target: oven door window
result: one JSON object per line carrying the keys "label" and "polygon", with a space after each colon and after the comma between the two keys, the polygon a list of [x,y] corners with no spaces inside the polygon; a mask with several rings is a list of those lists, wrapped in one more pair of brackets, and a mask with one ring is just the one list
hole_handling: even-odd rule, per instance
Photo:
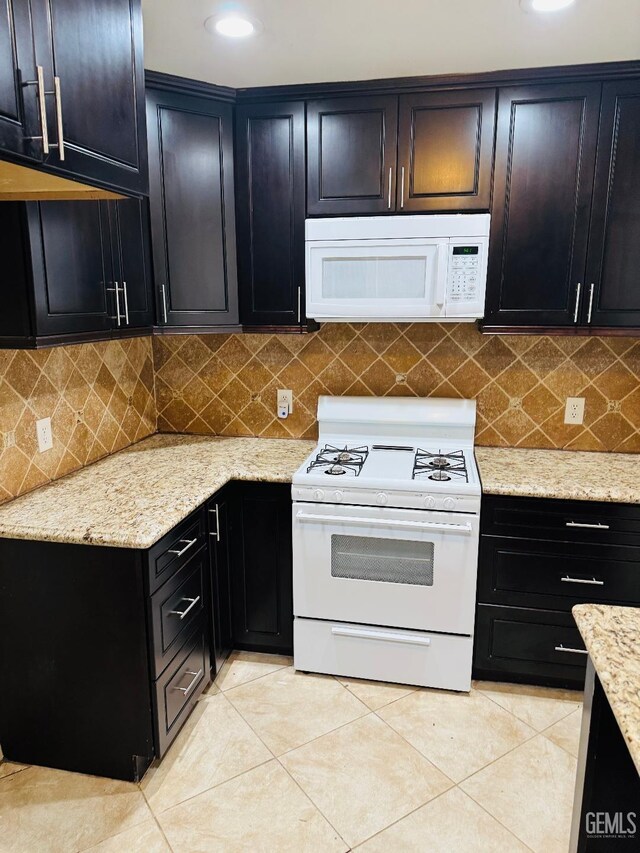
{"label": "oven door window", "polygon": [[428,542],[333,534],[331,538],[331,573],[332,577],[368,581],[425,586],[433,586],[434,576],[434,543]]}

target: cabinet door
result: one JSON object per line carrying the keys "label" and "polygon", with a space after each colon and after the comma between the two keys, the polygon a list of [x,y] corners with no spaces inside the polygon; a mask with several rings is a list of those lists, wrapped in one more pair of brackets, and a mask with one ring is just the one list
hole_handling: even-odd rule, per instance
{"label": "cabinet door", "polygon": [[53,335],[77,332],[95,332],[109,329],[112,323],[106,288],[112,280],[109,247],[109,234],[105,204],[95,201],[50,201],[26,205],[31,246],[32,271],[34,282],[35,322],[37,335]]}
{"label": "cabinet door", "polygon": [[122,328],[138,328],[153,325],[152,275],[147,200],[128,199],[110,203],[111,247],[114,271],[114,281],[119,290],[120,321],[116,320],[116,326]]}
{"label": "cabinet door", "polygon": [[232,106],[210,99],[151,89],[148,93],[151,228],[155,276],[159,299],[158,319],[166,325],[204,327],[234,325],[238,323],[233,180],[232,131]]}
{"label": "cabinet door", "polygon": [[601,85],[588,83],[503,89],[499,95],[495,171],[485,323],[487,327],[553,327],[574,325],[579,320],[579,299],[583,292]]}
{"label": "cabinet door", "polygon": [[233,647],[231,600],[230,575],[233,560],[231,528],[232,506],[234,486],[230,485],[212,498],[207,505],[208,526],[209,534],[211,614],[211,663],[216,675]]}
{"label": "cabinet door", "polygon": [[492,89],[451,92],[435,92],[400,96],[398,165],[400,183],[398,209],[410,212],[423,211],[477,211],[489,209],[491,188],[496,92]]}
{"label": "cabinet door", "polygon": [[54,92],[54,77],[59,78],[59,96],[47,95],[47,116],[50,140],[55,146],[46,161],[47,165],[89,181],[144,194],[147,190],[141,5],[139,0],[32,0],[34,40],[37,62],[43,66],[47,91]]}
{"label": "cabinet door", "polygon": [[39,121],[38,98],[44,95],[38,91],[36,83],[36,71],[32,40],[31,24],[28,4],[19,0],[0,0],[0,150],[41,161],[43,154],[41,132]]}
{"label": "cabinet door", "polygon": [[640,80],[604,84],[590,236],[587,276],[589,290],[585,304],[585,321],[594,326],[640,327],[640,274],[636,255],[640,239]]}
{"label": "cabinet door", "polygon": [[232,523],[232,534],[234,545],[234,561],[231,572],[234,648],[267,651],[292,654],[293,638],[291,487],[285,484],[238,483]]}
{"label": "cabinet door", "polygon": [[297,103],[238,106],[236,113],[236,170],[238,245],[238,269],[242,323],[255,326],[292,326],[301,324],[304,298],[305,141],[304,128],[304,103]]}
{"label": "cabinet door", "polygon": [[353,214],[385,213],[396,209],[396,172],[398,99],[394,96],[379,96],[312,101],[307,104],[308,183],[307,210],[309,215]]}

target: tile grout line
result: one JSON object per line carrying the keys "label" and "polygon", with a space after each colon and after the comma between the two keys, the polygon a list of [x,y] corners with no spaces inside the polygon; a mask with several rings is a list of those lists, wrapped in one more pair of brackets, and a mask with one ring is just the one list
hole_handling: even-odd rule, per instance
{"label": "tile grout line", "polygon": [[[500,708],[513,716],[531,728],[535,729],[536,728],[513,712],[505,708],[495,699],[485,693],[481,689],[475,688],[471,688],[476,690],[476,692],[480,693]],[[560,717],[544,729],[537,733],[541,733],[562,720],[582,707],[583,701],[581,698],[579,701],[575,701],[579,708],[573,708],[567,713]],[[564,701],[562,700],[553,700],[556,701]],[[496,682],[499,683],[506,683],[504,682]]]}

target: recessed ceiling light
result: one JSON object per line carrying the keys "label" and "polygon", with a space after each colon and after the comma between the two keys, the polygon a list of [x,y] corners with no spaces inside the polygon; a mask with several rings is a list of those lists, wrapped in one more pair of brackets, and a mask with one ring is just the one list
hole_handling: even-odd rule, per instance
{"label": "recessed ceiling light", "polygon": [[205,28],[209,31],[230,38],[242,38],[247,37],[255,33],[259,28],[258,22],[243,15],[239,14],[228,14],[221,16],[215,16],[208,18],[205,22]]}
{"label": "recessed ceiling light", "polygon": [[520,4],[525,11],[544,12],[554,12],[568,7],[573,4],[576,0],[520,0]]}

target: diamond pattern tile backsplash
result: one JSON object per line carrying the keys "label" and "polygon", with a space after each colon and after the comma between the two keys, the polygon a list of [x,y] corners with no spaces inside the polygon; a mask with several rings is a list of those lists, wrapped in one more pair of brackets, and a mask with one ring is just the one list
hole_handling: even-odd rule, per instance
{"label": "diamond pattern tile backsplash", "polygon": [[[312,335],[252,335],[159,336],[153,339],[158,430],[209,434],[316,438],[317,432],[315,413],[319,394],[467,397],[478,400],[476,442],[481,445],[633,452],[640,452],[640,340],[620,337],[485,336],[472,324],[425,324],[406,325],[384,324],[327,324]],[[563,424],[566,396],[586,397],[585,423],[581,427]],[[293,389],[293,415],[282,421],[276,418],[276,388]]]}
{"label": "diamond pattern tile backsplash", "polygon": [[[478,400],[477,444],[488,445],[640,452],[640,340],[631,338],[486,336],[469,324],[327,324],[312,335],[223,334],[159,336],[29,351],[0,350],[0,502],[68,473],[153,433],[157,429],[163,432],[315,438],[317,433],[316,418],[317,397],[322,394],[470,397]],[[568,427],[563,421],[566,396],[586,397],[585,425]],[[34,420],[51,415],[54,449],[38,454]],[[291,388],[294,396],[294,414],[282,422],[275,417],[276,388]]]}
{"label": "diamond pattern tile backsplash", "polygon": [[[23,493],[90,463],[155,432],[156,420],[151,339],[147,337],[30,351],[0,350],[0,502]],[[35,419],[51,416],[54,448],[38,453],[35,426]]]}

